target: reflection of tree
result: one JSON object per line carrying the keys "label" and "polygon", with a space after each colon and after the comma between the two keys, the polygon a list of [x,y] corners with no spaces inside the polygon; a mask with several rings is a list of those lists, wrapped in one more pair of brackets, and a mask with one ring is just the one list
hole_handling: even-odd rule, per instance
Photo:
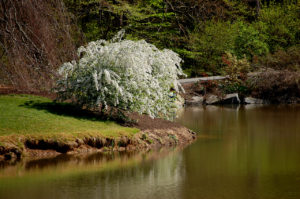
{"label": "reflection of tree", "polygon": [[[182,155],[175,153],[156,161],[144,162],[134,167],[123,169],[122,168],[106,172],[90,175],[84,178],[67,179],[70,184],[68,193],[72,193],[74,187],[81,190],[87,189],[87,190],[80,192],[84,194],[88,193],[92,198],[144,198],[148,198],[151,196],[158,198],[169,198],[171,195],[173,199],[180,198],[180,191],[176,188],[181,186],[181,180],[184,178],[182,170]],[[71,198],[77,198],[78,196],[70,194]],[[87,196],[82,195],[83,198]]]}
{"label": "reflection of tree", "polygon": [[[293,179],[300,176],[300,135],[296,133],[299,131],[297,120],[300,116],[299,107],[268,107],[264,106],[248,109],[240,108],[238,112],[223,107],[218,107],[193,110],[188,108],[184,113],[179,120],[191,128],[197,129],[200,134],[204,134],[213,135],[202,139],[184,151],[184,156],[186,171],[185,185],[189,184],[183,188],[183,194],[189,196],[186,198],[197,198],[192,195],[202,196],[204,198],[239,198],[264,196],[261,198],[267,198],[271,196],[267,194],[283,193],[288,189],[299,195],[300,194],[297,190],[297,183],[288,188],[286,184],[289,184],[289,178],[294,175]],[[196,191],[191,195],[191,190]]]}
{"label": "reflection of tree", "polygon": [[[33,199],[42,197],[46,199],[55,198],[106,198],[110,199],[119,198],[150,198],[169,198],[171,195],[173,199],[180,198],[181,192],[182,180],[185,176],[182,163],[183,159],[182,153],[176,150],[172,151],[162,150],[159,152],[151,152],[139,154],[129,153],[122,154],[116,153],[104,155],[105,154],[94,154],[79,158],[75,156],[63,156],[46,160],[35,160],[16,165],[18,173],[28,174],[16,182],[15,185],[23,181],[27,184],[20,184],[23,186],[9,186],[9,190],[4,187],[0,186],[0,198],[21,198],[25,194],[30,195]],[[19,170],[24,165],[32,166],[26,170]],[[11,172],[13,168],[8,168],[5,172]],[[37,172],[37,176],[32,175],[32,171]],[[4,184],[2,180],[0,179],[0,185]],[[51,181],[46,180],[50,176]],[[36,179],[38,175],[40,179]],[[32,181],[30,184],[26,182]]]}

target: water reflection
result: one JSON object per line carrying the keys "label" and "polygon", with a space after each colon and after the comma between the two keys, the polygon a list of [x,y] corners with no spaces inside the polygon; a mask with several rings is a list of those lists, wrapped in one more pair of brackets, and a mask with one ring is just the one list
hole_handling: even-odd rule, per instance
{"label": "water reflection", "polygon": [[84,157],[68,156],[60,156],[53,159],[35,160],[14,164],[0,168],[0,198],[46,198],[64,199],[91,198],[128,199],[126,198],[185,199],[201,198],[210,199],[238,199],[242,198],[251,199],[300,199],[300,106],[230,106],[224,107],[209,106],[205,107],[188,107],[181,112],[178,122],[182,123],[200,134],[198,141],[183,150],[152,152],[141,154],[96,154]]}
{"label": "water reflection", "polygon": [[206,137],[214,137],[217,139],[200,139],[196,144],[184,151],[185,163],[187,172],[184,193],[185,198],[300,198],[300,119],[300,111],[299,106],[267,106],[225,107],[212,107],[209,106],[200,108],[187,108],[181,115],[179,121],[193,129]]}
{"label": "water reflection", "polygon": [[[27,173],[17,178],[14,174],[10,174],[11,178],[7,177],[8,173],[11,168],[6,168],[5,174],[0,179],[0,198],[76,198],[151,198],[156,195],[160,198],[168,198],[171,194],[176,198],[180,198],[179,193],[178,186],[185,177],[182,172],[182,156],[177,150],[166,150],[150,152],[142,154],[133,154],[126,153],[122,154],[116,153],[114,155],[96,154],[84,157],[62,156],[50,159],[27,161],[23,167],[21,162],[17,167],[26,168],[21,171]],[[71,172],[70,176],[65,174]],[[15,172],[18,169],[14,168]]]}

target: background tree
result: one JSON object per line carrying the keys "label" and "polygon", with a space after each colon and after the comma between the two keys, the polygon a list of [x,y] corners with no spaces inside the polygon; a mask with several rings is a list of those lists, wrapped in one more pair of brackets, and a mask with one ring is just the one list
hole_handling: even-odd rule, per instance
{"label": "background tree", "polygon": [[70,24],[74,23],[62,1],[58,0],[22,0],[18,1],[10,0],[1,0],[0,5],[0,75],[1,83],[6,83],[23,90],[49,90],[53,84],[52,80],[55,76],[55,69],[62,63],[67,60],[75,57],[76,42],[81,40],[76,27]]}

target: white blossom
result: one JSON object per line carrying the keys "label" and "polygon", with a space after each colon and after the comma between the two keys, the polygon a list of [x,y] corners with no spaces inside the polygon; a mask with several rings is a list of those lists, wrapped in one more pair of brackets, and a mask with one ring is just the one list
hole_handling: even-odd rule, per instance
{"label": "white blossom", "polygon": [[179,93],[179,89],[183,90],[178,80],[178,75],[184,75],[180,66],[182,60],[175,52],[166,49],[162,50],[157,49],[154,45],[150,44],[143,40],[136,41],[126,40],[120,40],[124,33],[123,31],[117,34],[111,41],[100,40],[91,42],[86,46],[81,46],[78,50],[79,60],[65,63],[59,68],[60,79],[57,83],[58,87],[58,93],[61,99],[74,99],[78,104],[94,107],[101,105],[108,106],[114,106],[124,110],[148,114],[152,117],[168,117],[172,114],[175,99],[170,97],[170,89],[172,88]]}

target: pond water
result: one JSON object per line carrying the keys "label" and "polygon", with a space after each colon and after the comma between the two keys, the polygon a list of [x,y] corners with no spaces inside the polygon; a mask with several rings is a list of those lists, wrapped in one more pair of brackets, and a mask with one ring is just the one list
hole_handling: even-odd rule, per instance
{"label": "pond water", "polygon": [[246,106],[224,107],[213,106],[201,107],[188,107],[181,112],[177,121],[197,132],[199,136],[198,140],[183,150],[177,149],[139,154],[96,154],[85,157],[62,156],[52,159],[24,161],[9,166],[0,165],[0,199],[20,199],[24,198],[37,199],[49,198],[62,199],[93,198],[123,199],[132,198],[142,199],[147,198],[154,199],[191,199],[195,198],[216,199],[300,199],[300,105],[293,106]]}

